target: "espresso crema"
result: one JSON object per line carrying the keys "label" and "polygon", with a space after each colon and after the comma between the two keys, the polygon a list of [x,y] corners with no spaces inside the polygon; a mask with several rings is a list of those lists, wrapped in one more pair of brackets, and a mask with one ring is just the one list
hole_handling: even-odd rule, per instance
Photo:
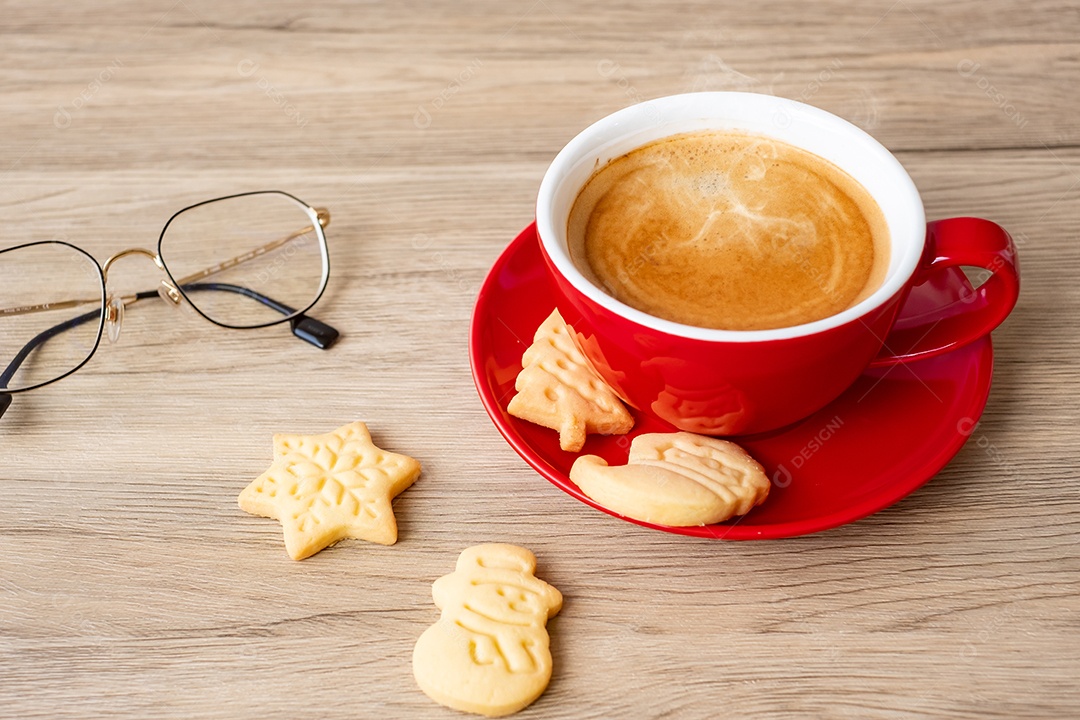
{"label": "espresso crema", "polygon": [[642,146],[598,169],[578,195],[568,221],[569,248],[575,263],[590,280],[616,299],[653,316],[696,327],[735,330],[755,330],[795,326],[831,316],[870,296],[883,282],[889,260],[889,232],[881,210],[865,188],[833,163],[799,148],[767,137],[741,133],[708,131],[676,135]]}

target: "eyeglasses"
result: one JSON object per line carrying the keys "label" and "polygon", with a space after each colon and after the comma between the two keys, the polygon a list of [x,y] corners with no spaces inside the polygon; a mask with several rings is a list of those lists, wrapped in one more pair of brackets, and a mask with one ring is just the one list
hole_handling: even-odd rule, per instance
{"label": "eyeglasses", "polygon": [[[288,322],[295,337],[327,350],[339,336],[336,329],[304,314],[322,297],[330,270],[324,229],[331,219],[327,209],[317,209],[282,191],[261,191],[234,195],[198,203],[176,213],[167,221],[160,235],[156,252],[136,247],[114,254],[101,264],[84,250],[61,240],[34,242],[0,250],[0,417],[11,403],[12,395],[41,387],[72,374],[86,364],[97,349],[104,329],[112,343],[118,339],[126,307],[157,295],[174,307],[185,304],[215,325],[236,329],[259,328]],[[157,289],[124,296],[108,293],[107,274],[117,260],[132,255],[148,256],[165,275]]]}

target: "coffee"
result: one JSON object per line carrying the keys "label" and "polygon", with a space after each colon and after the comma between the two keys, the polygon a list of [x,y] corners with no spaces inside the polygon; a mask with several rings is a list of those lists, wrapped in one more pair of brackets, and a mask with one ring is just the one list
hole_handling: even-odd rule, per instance
{"label": "coffee", "polygon": [[821,157],[775,139],[743,133],[706,131],[675,135],[638,148],[598,169],[580,192],[570,214],[567,231],[571,257],[587,277],[613,297],[652,316],[702,328],[754,330],[794,326],[829,317],[867,298],[882,284],[889,261],[889,237],[885,218],[868,191],[841,169]]}

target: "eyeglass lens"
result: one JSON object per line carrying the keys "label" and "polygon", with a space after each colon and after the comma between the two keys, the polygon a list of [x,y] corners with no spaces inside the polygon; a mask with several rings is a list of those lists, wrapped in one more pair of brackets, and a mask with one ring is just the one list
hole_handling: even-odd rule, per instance
{"label": "eyeglass lens", "polygon": [[103,290],[101,273],[95,261],[82,251],[62,243],[46,242],[19,247],[0,252],[0,390],[19,390],[49,382],[74,370],[92,354],[98,341],[102,317]]}
{"label": "eyeglass lens", "polygon": [[265,192],[233,197],[201,204],[183,211],[170,220],[161,238],[159,252],[163,264],[193,306],[213,322],[232,327],[253,327],[282,320],[283,316],[307,308],[322,291],[327,270],[326,257],[317,221],[308,207],[283,193]]}
{"label": "eyeglass lens", "polygon": [[[213,322],[233,328],[257,327],[282,321],[307,309],[318,298],[325,285],[329,266],[323,233],[314,211],[286,193],[266,191],[219,199],[188,208],[171,217],[159,241],[158,256],[172,280],[192,306]],[[96,262],[84,252],[63,242],[35,243],[0,251],[0,391],[24,390],[58,379],[78,368],[92,355],[99,341],[104,313],[103,275]]]}

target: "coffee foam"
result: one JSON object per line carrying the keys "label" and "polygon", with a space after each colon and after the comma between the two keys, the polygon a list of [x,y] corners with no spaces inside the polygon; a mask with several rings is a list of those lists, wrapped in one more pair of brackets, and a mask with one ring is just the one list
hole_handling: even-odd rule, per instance
{"label": "coffee foam", "polygon": [[813,154],[771,138],[735,132],[697,132],[669,137],[638,148],[598,170],[580,192],[568,219],[569,250],[575,263],[588,279],[620,301],[658,317],[698,327],[746,330],[794,326],[833,315],[869,296],[883,281],[889,261],[888,230],[882,213],[867,191],[841,169]]}

